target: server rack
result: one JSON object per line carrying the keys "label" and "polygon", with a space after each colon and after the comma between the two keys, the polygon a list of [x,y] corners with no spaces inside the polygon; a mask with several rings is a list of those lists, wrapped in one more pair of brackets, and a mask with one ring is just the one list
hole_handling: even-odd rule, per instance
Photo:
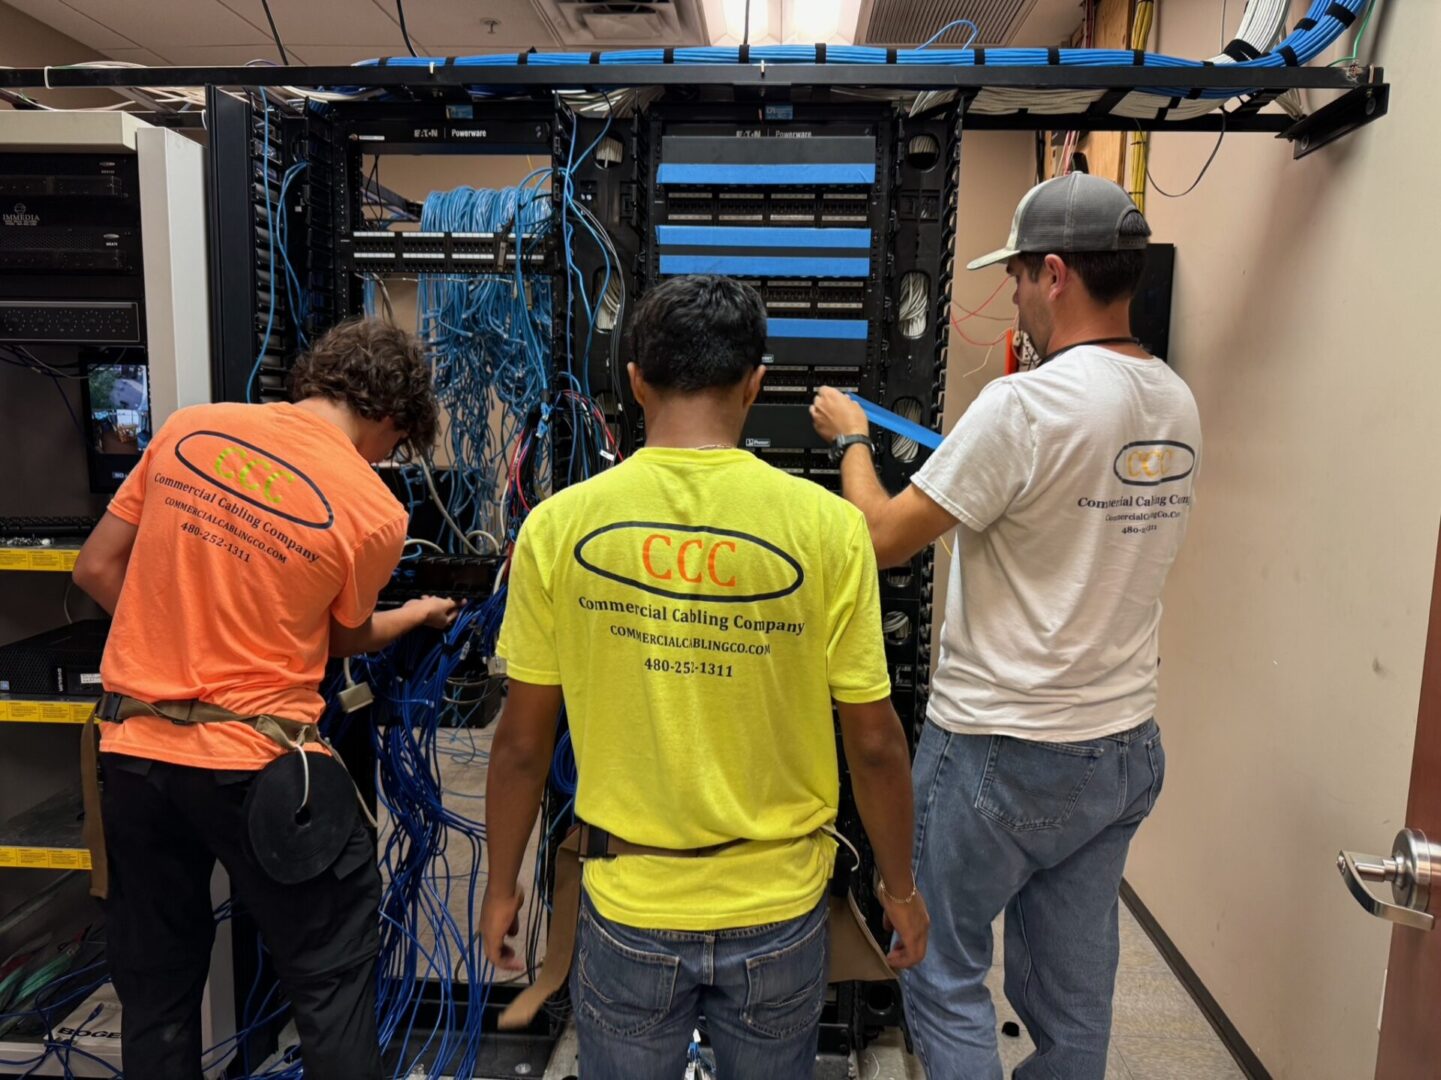
{"label": "server rack", "polygon": [[[611,249],[577,241],[566,252],[561,228],[519,248],[528,272],[549,274],[553,283],[552,358],[554,370],[582,373],[626,452],[644,443],[644,421],[624,378],[625,316],[648,288],[673,273],[726,272],[755,284],[767,305],[771,367],[745,435],[745,445],[771,464],[839,492],[839,471],[811,427],[806,408],[822,383],[855,391],[936,430],[942,419],[961,125],[957,106],[920,118],[903,117],[890,103],[662,101],[610,118],[579,114],[560,96],[491,106],[453,101],[354,103],[291,115],[233,99],[218,100],[211,122],[215,232],[212,279],[229,287],[217,295],[217,397],[240,401],[253,370],[259,401],[278,396],[301,339],[362,310],[366,277],[512,273],[518,249],[514,234],[460,234],[377,227],[366,205],[387,201],[400,217],[419,211],[368,176],[361,159],[384,154],[530,154],[552,165],[553,221],[562,220],[562,174],[569,176],[570,196],[602,225]],[[928,551],[880,579],[894,702],[913,741],[923,723],[930,671],[932,558]],[[840,986],[825,1014],[823,1048],[837,1060],[901,1017],[891,986]],[[300,314],[282,287],[269,303],[272,237],[265,225],[278,208],[283,176],[304,161],[287,193],[287,258],[317,298]],[[877,464],[886,486],[898,491],[925,459],[924,448],[876,431]],[[866,887],[873,867],[846,778],[839,826],[863,849],[856,891],[878,936],[882,912]],[[614,319],[597,303],[607,261],[624,304]],[[897,297],[918,278],[924,317],[903,319]],[[551,432],[557,458],[568,451],[566,431]],[[590,306],[580,302],[575,281],[584,282]],[[544,1021],[530,1039],[554,1036]]]}

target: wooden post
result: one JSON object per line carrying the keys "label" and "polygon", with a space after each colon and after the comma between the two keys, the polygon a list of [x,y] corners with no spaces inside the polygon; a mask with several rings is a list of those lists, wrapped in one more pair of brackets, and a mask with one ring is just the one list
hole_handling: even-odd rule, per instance
{"label": "wooden post", "polygon": [[[1076,150],[1085,155],[1090,173],[1125,186],[1126,132],[1092,132],[1081,135]],[[1097,0],[1094,47],[1104,49],[1129,49],[1130,39],[1133,16],[1133,0]],[[1056,159],[1053,141],[1047,136],[1046,178],[1054,176],[1060,163]],[[1078,28],[1072,43],[1078,47],[1081,43],[1083,28]]]}

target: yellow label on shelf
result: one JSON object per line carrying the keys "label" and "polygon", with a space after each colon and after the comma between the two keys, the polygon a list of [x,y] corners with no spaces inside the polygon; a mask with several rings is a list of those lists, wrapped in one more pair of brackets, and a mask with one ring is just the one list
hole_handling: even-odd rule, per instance
{"label": "yellow label on shelf", "polygon": [[69,572],[73,571],[78,555],[78,549],[70,548],[50,548],[0,547],[0,571],[38,571]]}
{"label": "yellow label on shelf", "polygon": [[0,698],[0,722],[35,723],[69,723],[76,724],[86,722],[94,708],[94,702],[70,701],[25,701]]}
{"label": "yellow label on shelf", "polygon": [[91,869],[90,853],[84,849],[19,847],[0,847],[0,868],[65,869]]}

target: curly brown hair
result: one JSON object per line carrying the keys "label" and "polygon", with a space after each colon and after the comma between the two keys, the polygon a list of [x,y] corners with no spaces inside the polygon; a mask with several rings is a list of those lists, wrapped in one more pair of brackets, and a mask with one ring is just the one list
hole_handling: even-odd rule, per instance
{"label": "curly brown hair", "polygon": [[438,405],[432,384],[432,372],[422,344],[415,335],[376,318],[356,318],[333,327],[296,361],[291,373],[292,400],[320,397],[345,405],[365,419],[378,422],[390,417],[415,451],[427,455],[435,443],[438,427]]}

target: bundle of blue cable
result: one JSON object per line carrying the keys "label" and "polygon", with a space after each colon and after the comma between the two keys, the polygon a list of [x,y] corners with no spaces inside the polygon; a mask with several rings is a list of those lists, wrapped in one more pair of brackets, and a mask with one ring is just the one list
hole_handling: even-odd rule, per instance
{"label": "bundle of blue cable", "polygon": [[[26,1077],[38,1072],[45,1063],[53,1061],[65,1078],[76,1075],[73,1065],[84,1064],[86,1075],[122,1075],[105,1060],[75,1045],[79,1034],[61,1035],[55,1028],[109,980],[103,954],[94,959],[95,948],[104,948],[89,929],[75,938],[59,946],[24,947],[6,960],[0,986],[0,1028],[10,1040],[36,1045],[38,1053],[26,1059],[0,1059],[0,1071],[22,1071]],[[74,1026],[75,1031],[85,1030],[100,1014],[104,1006],[99,1003]]]}
{"label": "bundle of blue cable", "polygon": [[[575,195],[575,170],[596,152],[609,133],[612,118],[608,112],[604,125],[591,142],[578,152],[579,122],[571,122],[566,163],[557,170],[562,205],[562,237],[567,276],[573,300],[566,310],[567,341],[575,341],[574,323],[577,306],[587,314],[586,335],[573,353],[569,369],[557,373],[556,393],[557,421],[565,423],[569,450],[564,476],[566,484],[578,482],[616,463],[622,455],[604,414],[595,401],[591,378],[591,357],[601,313],[616,284],[619,296],[613,313],[609,349],[609,389],[619,409],[624,407],[618,352],[625,297],[620,258],[603,225]],[[574,258],[578,239],[594,246],[602,258],[600,281],[590,284]]]}
{"label": "bundle of blue cable", "polygon": [[[484,824],[456,806],[474,795],[446,791],[444,765],[470,765],[486,758],[462,723],[467,705],[449,692],[460,668],[470,660],[493,657],[507,598],[504,584],[485,602],[463,609],[452,628],[441,635],[411,635],[384,652],[356,661],[352,672],[368,680],[389,721],[369,728],[378,770],[378,796],[385,818],[378,860],[386,887],[382,899],[377,1006],[382,1049],[394,1056],[397,1076],[470,1075],[480,1049],[484,1012],[493,988],[494,970],[482,958],[477,920],[483,880],[480,868]],[[565,734],[557,748],[547,798],[565,799],[565,809],[547,815],[552,834],[570,820],[567,811],[575,790],[575,763]],[[325,721],[337,738],[342,735],[346,718],[336,711]],[[540,859],[535,877],[544,894],[546,859]]]}
{"label": "bundle of blue cable", "polygon": [[[451,752],[444,734],[461,730],[452,726],[458,706],[449,703],[448,683],[474,650],[491,654],[505,601],[503,588],[483,603],[463,610],[452,628],[442,635],[412,635],[358,666],[384,707],[389,722],[369,728],[378,770],[378,799],[385,816],[378,860],[386,887],[381,900],[377,1008],[382,1048],[396,1055],[396,1077],[408,1076],[424,1061],[424,1076],[470,1075],[479,1052],[483,1016],[493,976],[480,954],[476,918],[480,903],[483,824],[447,803],[442,763]],[[451,860],[459,852],[466,869],[453,874]],[[464,998],[456,995],[456,983],[465,983]]]}
{"label": "bundle of blue cable", "polygon": [[[539,407],[549,386],[551,366],[550,329],[552,290],[549,278],[525,273],[524,258],[517,257],[514,273],[504,276],[422,275],[418,295],[419,331],[433,353],[436,394],[449,417],[447,435],[453,471],[446,510],[464,533],[496,527],[492,519],[507,454],[527,419]],[[517,256],[523,256],[526,243],[550,229],[550,192],[543,186],[551,170],[536,170],[515,187],[496,189],[459,188],[431,193],[424,202],[421,221],[422,231],[516,233]],[[450,551],[467,551],[465,541],[450,528],[439,540]]]}
{"label": "bundle of blue cable", "polygon": [[[1308,63],[1331,45],[1363,12],[1369,0],[1313,0],[1306,16],[1274,49],[1256,58],[1238,62],[1238,68],[1274,68]],[[1055,52],[1042,48],[986,48],[983,62],[987,67],[1082,66],[1130,66],[1138,64],[1137,54],[1129,50],[1070,48]],[[826,63],[835,64],[976,66],[979,50],[915,48],[892,51],[878,47],[837,45],[826,48]],[[741,62],[738,47],[709,47],[623,50],[601,53],[596,59],[600,65],[733,64]],[[770,45],[749,47],[747,58],[751,64],[815,63],[817,50],[811,45]],[[525,57],[530,67],[581,66],[591,63],[591,53],[533,53]],[[514,52],[450,58],[438,62],[476,68],[516,66],[518,59]],[[1207,62],[1146,52],[1139,57],[1141,67],[1201,70]],[[389,57],[382,62],[389,67],[429,67],[438,64],[435,57]],[[1203,98],[1226,99],[1245,91],[1212,88],[1200,91]],[[1143,92],[1167,96],[1185,93],[1172,89],[1141,88]]]}

